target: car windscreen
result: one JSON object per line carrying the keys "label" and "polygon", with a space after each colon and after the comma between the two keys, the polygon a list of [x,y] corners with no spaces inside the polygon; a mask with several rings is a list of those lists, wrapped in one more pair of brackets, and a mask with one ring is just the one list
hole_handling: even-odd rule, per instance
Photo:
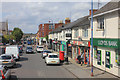
{"label": "car windscreen", "polygon": [[32,47],[27,47],[27,49],[32,49]]}
{"label": "car windscreen", "polygon": [[51,53],[51,51],[45,51],[42,53]]}
{"label": "car windscreen", "polygon": [[56,55],[49,55],[49,58],[58,58],[58,56]]}
{"label": "car windscreen", "polygon": [[0,59],[11,59],[11,56],[1,56]]}

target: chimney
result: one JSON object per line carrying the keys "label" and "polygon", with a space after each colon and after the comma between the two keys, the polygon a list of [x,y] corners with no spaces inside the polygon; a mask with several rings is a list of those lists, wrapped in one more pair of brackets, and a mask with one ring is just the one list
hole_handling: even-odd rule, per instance
{"label": "chimney", "polygon": [[[99,9],[93,9],[93,15],[97,10]],[[89,10],[89,14],[91,17],[91,10]]]}
{"label": "chimney", "polygon": [[65,24],[67,24],[71,22],[71,21],[68,17],[66,18],[65,19]]}

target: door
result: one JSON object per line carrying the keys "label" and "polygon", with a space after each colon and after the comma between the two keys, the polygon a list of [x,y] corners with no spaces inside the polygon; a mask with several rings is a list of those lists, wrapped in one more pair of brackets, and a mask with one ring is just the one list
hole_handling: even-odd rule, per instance
{"label": "door", "polygon": [[100,65],[101,65],[102,61],[102,55],[101,50],[97,50],[97,64]]}
{"label": "door", "polygon": [[110,68],[111,62],[111,53],[108,51],[106,51],[105,62],[105,66],[106,68]]}

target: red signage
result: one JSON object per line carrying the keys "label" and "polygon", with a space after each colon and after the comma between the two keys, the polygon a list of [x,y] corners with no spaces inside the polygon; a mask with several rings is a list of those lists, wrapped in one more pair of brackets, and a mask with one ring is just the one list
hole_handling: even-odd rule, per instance
{"label": "red signage", "polygon": [[69,47],[73,45],[69,44],[68,44]]}

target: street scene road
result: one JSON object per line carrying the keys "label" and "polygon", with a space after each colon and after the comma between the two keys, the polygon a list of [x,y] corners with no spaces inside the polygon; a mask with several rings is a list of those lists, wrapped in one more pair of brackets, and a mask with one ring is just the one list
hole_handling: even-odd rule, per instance
{"label": "street scene road", "polygon": [[120,0],[69,0],[71,1],[63,0],[2,0],[0,3],[1,12],[0,21],[0,80],[11,80],[16,79],[14,80],[39,79],[78,79],[82,80],[83,79],[90,80],[88,79],[94,80],[92,79],[99,80],[116,80],[120,79]]}
{"label": "street scene road", "polygon": [[11,76],[12,74],[12,78],[76,78],[73,74],[68,71],[63,67],[61,66],[63,65],[50,65],[46,66],[45,61],[43,58],[42,60],[41,53],[29,54],[23,53],[23,57],[22,55],[20,61],[17,62],[16,68],[12,68],[11,70],[12,72]]}

